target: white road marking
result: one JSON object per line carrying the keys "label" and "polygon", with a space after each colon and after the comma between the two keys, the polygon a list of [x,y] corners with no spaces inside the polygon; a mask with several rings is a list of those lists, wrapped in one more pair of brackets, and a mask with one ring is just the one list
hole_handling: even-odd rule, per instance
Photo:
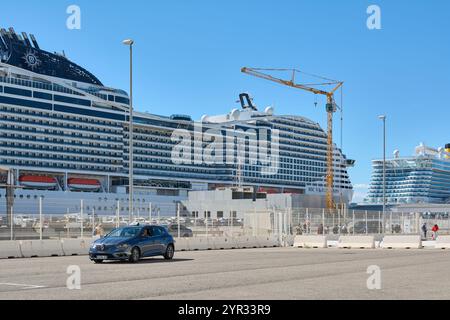
{"label": "white road marking", "polygon": [[24,287],[20,289],[24,290],[35,289],[41,288],[45,288],[45,286],[35,285],[26,284],[10,283],[0,283],[0,286],[4,285],[7,286],[13,286],[22,287]]}

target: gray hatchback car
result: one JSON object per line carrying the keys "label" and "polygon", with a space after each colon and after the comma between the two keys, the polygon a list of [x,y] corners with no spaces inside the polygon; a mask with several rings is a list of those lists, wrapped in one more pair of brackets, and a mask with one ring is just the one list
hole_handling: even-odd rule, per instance
{"label": "gray hatchback car", "polygon": [[91,246],[89,252],[89,258],[96,263],[101,263],[106,260],[127,260],[131,262],[137,262],[140,258],[162,255],[165,259],[169,260],[173,258],[175,249],[173,238],[164,227],[148,225],[138,226],[128,226],[115,229],[103,237],[95,241]]}

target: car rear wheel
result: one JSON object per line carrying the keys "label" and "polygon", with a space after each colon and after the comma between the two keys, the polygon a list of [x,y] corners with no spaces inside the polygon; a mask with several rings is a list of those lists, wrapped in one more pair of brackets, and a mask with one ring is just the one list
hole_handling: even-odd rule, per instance
{"label": "car rear wheel", "polygon": [[174,254],[174,248],[173,244],[169,244],[166,249],[166,251],[164,255],[164,258],[167,260],[171,260],[173,258]]}
{"label": "car rear wheel", "polygon": [[135,247],[131,250],[131,254],[129,258],[129,262],[135,263],[139,261],[140,257],[140,252],[139,248]]}
{"label": "car rear wheel", "polygon": [[93,259],[94,263],[99,264],[103,262],[103,260],[101,259],[94,259],[94,261]]}

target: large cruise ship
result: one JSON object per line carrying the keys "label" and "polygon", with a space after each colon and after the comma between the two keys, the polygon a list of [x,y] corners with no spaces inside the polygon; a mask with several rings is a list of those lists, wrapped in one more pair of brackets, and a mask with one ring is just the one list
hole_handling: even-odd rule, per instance
{"label": "large cruise ship", "polygon": [[[450,203],[450,144],[437,149],[427,146],[422,143],[415,148],[415,155],[407,157],[401,157],[398,150],[394,151],[394,157],[390,159],[386,159],[385,166],[385,191],[386,203],[389,205],[426,203],[434,204]],[[372,178],[368,196],[364,201],[369,204],[379,205],[383,203],[383,159],[377,159],[372,162],[373,169]]]}
{"label": "large cruise ship", "polygon": [[[0,29],[0,165],[13,170],[15,179],[14,212],[24,214],[38,213],[38,198],[43,197],[44,213],[49,214],[61,214],[79,212],[82,204],[84,212],[108,215],[128,213],[129,97],[125,91],[104,86],[100,80],[91,73],[68,59],[65,54],[51,53],[41,49],[35,37],[24,33],[20,35],[11,29]],[[326,156],[326,134],[317,123],[300,116],[275,115],[271,106],[260,112],[247,94],[240,94],[241,107],[223,115],[205,115],[197,122],[185,115],[162,116],[140,112],[133,113],[134,214],[147,215],[150,209],[164,215],[174,215],[177,203],[187,199],[188,190],[205,190],[234,185],[254,187],[255,192],[280,193],[296,193],[318,198],[317,206],[322,206],[325,192]],[[351,200],[353,192],[347,169],[352,163],[335,146],[334,157],[334,186],[335,200],[347,203]],[[5,209],[5,189],[0,189],[0,213]]]}

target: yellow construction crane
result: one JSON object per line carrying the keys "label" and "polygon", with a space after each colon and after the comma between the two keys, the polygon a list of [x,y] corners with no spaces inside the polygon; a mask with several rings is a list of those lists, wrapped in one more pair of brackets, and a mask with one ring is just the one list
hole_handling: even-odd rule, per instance
{"label": "yellow construction crane", "polygon": [[[308,91],[317,94],[323,95],[327,97],[326,109],[327,115],[327,155],[326,188],[326,204],[328,209],[334,209],[333,192],[334,175],[333,170],[333,113],[336,112],[337,107],[334,98],[334,93],[343,86],[343,82],[319,77],[329,82],[314,84],[304,84],[296,83],[295,80],[296,73],[305,73],[295,69],[268,69],[243,67],[240,72],[285,85],[291,87]],[[288,71],[292,72],[292,76],[290,80],[283,80],[262,72],[263,71]],[[312,87],[312,85],[317,86],[331,86],[332,89],[328,91]]]}

